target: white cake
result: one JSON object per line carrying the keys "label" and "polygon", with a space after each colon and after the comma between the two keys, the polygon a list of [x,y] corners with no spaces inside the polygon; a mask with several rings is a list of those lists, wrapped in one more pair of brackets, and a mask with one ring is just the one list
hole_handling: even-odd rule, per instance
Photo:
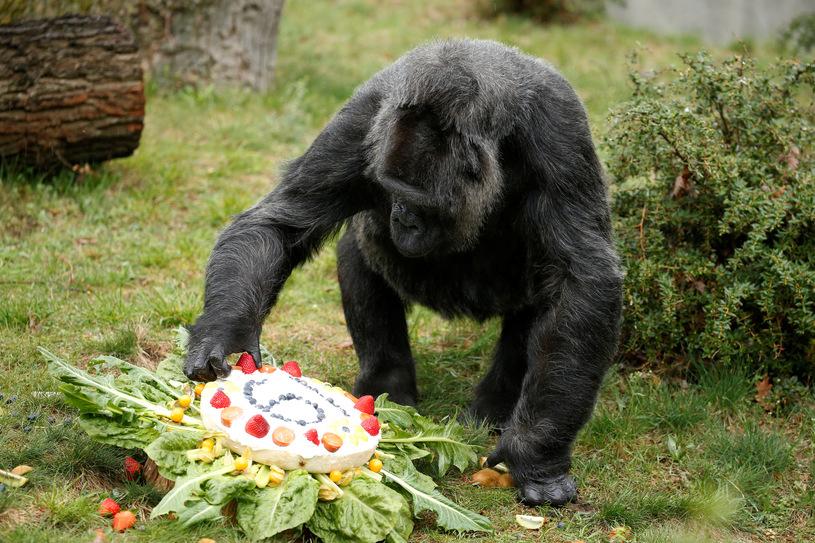
{"label": "white cake", "polygon": [[353,396],[339,388],[309,377],[300,377],[299,365],[288,362],[283,368],[296,367],[291,373],[266,366],[260,371],[253,371],[253,366],[248,366],[248,374],[236,365],[228,377],[207,384],[201,394],[201,413],[204,425],[209,430],[226,434],[225,444],[236,453],[242,453],[247,446],[251,449],[253,461],[278,466],[286,470],[301,468],[311,472],[327,473],[333,470],[344,470],[364,464],[370,459],[380,439],[379,423],[372,415],[374,409],[357,408]]}

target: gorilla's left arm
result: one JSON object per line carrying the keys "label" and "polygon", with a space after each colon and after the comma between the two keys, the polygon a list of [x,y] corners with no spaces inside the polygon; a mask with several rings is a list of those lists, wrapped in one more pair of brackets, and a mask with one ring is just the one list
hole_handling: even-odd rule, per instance
{"label": "gorilla's left arm", "polygon": [[518,139],[536,186],[525,204],[524,213],[528,239],[534,248],[530,253],[539,255],[538,269],[546,275],[538,278],[537,317],[530,335],[527,357],[528,369],[509,427],[502,435],[490,462],[506,461],[518,484],[522,499],[529,503],[560,503],[574,497],[574,483],[566,474],[570,466],[571,448],[577,433],[590,417],[603,377],[616,351],[621,313],[622,273],[612,240],[608,197],[601,167],[593,145],[585,113],[569,87],[557,85],[547,94],[541,93],[538,104],[523,121]]}
{"label": "gorilla's left arm", "polygon": [[236,217],[218,238],[207,266],[204,311],[191,328],[185,372],[191,379],[207,381],[226,374],[230,369],[224,357],[235,352],[248,351],[260,366],[259,338],[263,321],[273,306],[282,287],[294,268],[312,255],[326,239],[342,225],[343,221],[363,208],[366,200],[362,179],[366,163],[364,141],[380,100],[375,81],[358,92],[329,123],[304,154],[289,165],[279,185],[258,204]]}

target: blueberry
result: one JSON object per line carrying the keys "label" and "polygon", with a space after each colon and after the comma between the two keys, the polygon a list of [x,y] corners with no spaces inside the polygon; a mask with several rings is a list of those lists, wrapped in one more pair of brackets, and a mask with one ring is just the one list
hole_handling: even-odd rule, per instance
{"label": "blueberry", "polygon": [[562,521],[557,523],[557,528],[562,529],[565,527],[565,522]]}
{"label": "blueberry", "polygon": [[4,398],[4,394],[2,393],[0,393],[0,400],[1,402]]}
{"label": "blueberry", "polygon": [[54,424],[56,423],[56,417],[52,416],[49,416],[48,419],[48,423],[53,425]]}
{"label": "blueberry", "polygon": [[32,413],[27,416],[28,421],[32,422],[36,420],[39,416],[40,415],[36,413]]}
{"label": "blueberry", "polygon": [[6,404],[9,405],[16,401],[17,397],[16,395],[10,397],[6,400]]}
{"label": "blueberry", "polygon": [[32,427],[30,425],[26,425],[24,426],[23,426],[22,430],[27,433],[31,431]]}
{"label": "blueberry", "polygon": [[5,492],[6,488],[6,485],[2,483],[0,483],[0,493],[1,493]]}

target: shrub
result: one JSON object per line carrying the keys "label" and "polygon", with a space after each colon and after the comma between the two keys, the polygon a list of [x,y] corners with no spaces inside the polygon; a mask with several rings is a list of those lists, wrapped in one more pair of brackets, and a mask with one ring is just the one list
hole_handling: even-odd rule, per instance
{"label": "shrub", "polygon": [[633,73],[634,96],[613,113],[607,143],[617,237],[627,270],[622,354],[629,359],[665,362],[682,371],[697,364],[736,364],[752,370],[813,376],[815,368],[815,158],[813,154],[815,63],[783,62],[768,70],[759,69],[754,61],[738,57],[719,63],[703,53],[682,57],[683,67],[649,78]]}
{"label": "shrub", "polygon": [[780,40],[782,48],[794,54],[805,54],[815,49],[815,13],[803,15],[793,20],[785,32],[782,33]]}
{"label": "shrub", "polygon": [[510,14],[526,16],[541,22],[568,23],[575,22],[582,19],[589,19],[594,18],[604,13],[606,0],[477,0],[477,6],[480,13],[486,16],[494,16],[500,14]]}

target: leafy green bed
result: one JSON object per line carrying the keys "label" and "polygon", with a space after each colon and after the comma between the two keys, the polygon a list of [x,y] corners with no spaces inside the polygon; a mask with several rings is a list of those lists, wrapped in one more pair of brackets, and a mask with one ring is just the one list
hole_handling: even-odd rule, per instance
{"label": "leafy green bed", "polygon": [[[224,506],[236,502],[235,521],[251,540],[260,540],[285,531],[307,529],[329,543],[373,543],[384,540],[391,543],[406,542],[413,529],[413,518],[424,511],[434,512],[438,526],[453,531],[492,531],[489,519],[459,506],[438,491],[433,477],[441,477],[452,468],[463,471],[477,462],[476,448],[468,442],[466,429],[452,420],[442,425],[418,414],[414,409],[389,402],[384,394],[376,400],[376,413],[383,426],[378,455],[384,466],[378,474],[364,467],[348,471],[338,485],[325,475],[298,470],[286,472],[279,484],[269,478],[270,467],[250,463],[245,470],[237,470],[234,455],[220,444],[220,435],[204,430],[195,400],[178,423],[171,421],[171,409],[183,394],[191,394],[192,384],[180,372],[187,336],[182,328],[174,351],[153,372],[113,357],[101,356],[88,363],[88,371],[79,369],[46,350],[41,349],[67,403],[80,410],[79,425],[96,441],[121,447],[142,449],[155,462],[161,475],[174,481],[174,486],[153,509],[151,518],[172,514],[185,526],[221,518]],[[204,439],[215,443],[211,454],[200,454]]]}

